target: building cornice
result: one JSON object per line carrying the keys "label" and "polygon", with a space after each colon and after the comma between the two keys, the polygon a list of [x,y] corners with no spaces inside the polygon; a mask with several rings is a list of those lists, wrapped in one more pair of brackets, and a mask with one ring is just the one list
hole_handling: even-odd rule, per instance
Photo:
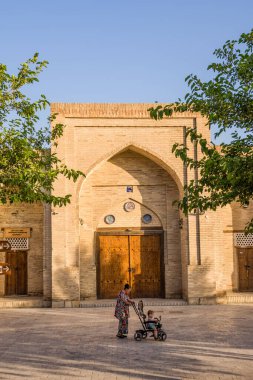
{"label": "building cornice", "polygon": [[[56,113],[61,115],[65,117],[82,118],[127,118],[150,119],[150,115],[148,109],[152,107],[155,107],[159,104],[155,103],[51,103],[51,113]],[[195,118],[201,116],[197,113],[185,112],[183,113],[177,113],[173,114],[173,118]],[[166,103],[158,105],[166,106]]]}

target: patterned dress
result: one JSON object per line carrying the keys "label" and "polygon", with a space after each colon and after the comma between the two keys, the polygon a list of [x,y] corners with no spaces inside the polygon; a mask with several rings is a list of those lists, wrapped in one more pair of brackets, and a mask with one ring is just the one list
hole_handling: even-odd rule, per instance
{"label": "patterned dress", "polygon": [[117,298],[117,300],[115,310],[115,317],[119,320],[118,331],[118,336],[127,336],[128,332],[128,325],[129,311],[129,307],[130,306],[125,303],[129,301],[129,299],[128,295],[123,291],[125,290],[121,290]]}

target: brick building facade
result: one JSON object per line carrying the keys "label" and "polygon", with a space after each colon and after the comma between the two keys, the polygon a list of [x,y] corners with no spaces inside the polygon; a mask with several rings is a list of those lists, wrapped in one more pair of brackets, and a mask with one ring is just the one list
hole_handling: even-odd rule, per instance
{"label": "brick building facade", "polygon": [[[56,103],[51,106],[52,113],[57,113],[57,121],[66,125],[64,135],[59,142],[58,154],[68,166],[82,171],[86,174],[75,183],[59,178],[54,190],[57,195],[72,194],[71,204],[63,208],[35,205],[0,206],[0,224],[3,239],[6,227],[31,227],[27,257],[27,274],[26,295],[40,295],[54,306],[79,306],[80,302],[93,298],[113,298],[124,282],[131,282],[134,297],[184,298],[190,303],[225,302],[226,295],[240,290],[250,291],[253,284],[253,275],[250,268],[252,252],[252,236],[243,236],[243,227],[252,215],[252,206],[243,208],[236,204],[215,211],[208,211],[202,215],[191,215],[184,217],[172,203],[182,195],[183,186],[194,177],[195,173],[185,168],[180,160],[173,155],[172,147],[175,142],[185,144],[186,127],[195,126],[209,141],[210,135],[205,119],[198,114],[186,113],[159,121],[151,120],[147,111],[149,104],[66,104]],[[0,295],[8,295],[8,291],[7,276],[0,276]],[[201,153],[187,141],[190,155],[199,157]],[[7,260],[3,251],[0,262]]]}

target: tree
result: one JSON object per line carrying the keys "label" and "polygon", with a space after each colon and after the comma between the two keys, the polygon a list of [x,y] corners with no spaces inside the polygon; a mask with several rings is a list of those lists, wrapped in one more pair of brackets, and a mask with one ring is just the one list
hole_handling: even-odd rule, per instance
{"label": "tree", "polygon": [[79,176],[84,175],[79,171],[69,169],[57,156],[57,140],[62,136],[64,129],[63,124],[55,124],[51,130],[50,126],[50,122],[55,121],[56,115],[50,116],[46,126],[38,127],[39,121],[39,113],[47,108],[49,103],[45,96],[41,95],[38,100],[33,101],[25,95],[24,91],[26,86],[38,81],[38,77],[41,72],[47,65],[48,61],[39,61],[38,52],[32,58],[20,65],[17,75],[12,75],[7,72],[7,68],[4,64],[0,64],[0,181],[0,203],[28,202],[31,203],[39,201],[55,205],[62,206],[70,202],[71,195],[57,196],[52,194],[53,186],[56,179],[61,175],[71,180],[76,181]]}
{"label": "tree", "polygon": [[[192,74],[186,77],[185,81],[187,82],[189,89],[183,100],[179,99],[176,103],[171,103],[163,107],[159,105],[149,109],[151,117],[158,120],[166,116],[170,116],[175,112],[191,111],[200,113],[207,118],[209,127],[215,126],[217,130],[215,137],[219,136],[225,132],[230,132],[231,138],[231,143],[222,143],[220,147],[216,147],[214,143],[210,143],[194,128],[187,128],[187,138],[200,147],[202,154],[199,160],[187,156],[187,147],[177,143],[173,147],[173,151],[189,168],[197,168],[200,174],[198,181],[190,181],[185,190],[183,198],[177,202],[180,209],[186,214],[194,210],[203,211],[208,209],[215,210],[234,201],[247,206],[253,197],[253,69],[253,29],[248,33],[244,33],[236,40],[228,40],[223,47],[214,51],[217,60],[210,64],[207,69],[212,72],[212,79],[206,82]],[[246,232],[253,232],[253,218],[246,227]]]}

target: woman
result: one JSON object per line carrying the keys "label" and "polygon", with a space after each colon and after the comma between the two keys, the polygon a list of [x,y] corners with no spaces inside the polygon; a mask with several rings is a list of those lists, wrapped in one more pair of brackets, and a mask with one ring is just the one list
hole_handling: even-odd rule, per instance
{"label": "woman", "polygon": [[122,338],[123,338],[127,337],[128,331],[129,306],[135,302],[129,298],[129,294],[131,290],[131,288],[129,284],[125,284],[124,289],[120,291],[120,292],[117,298],[117,301],[115,309],[115,316],[119,321],[117,337]]}

